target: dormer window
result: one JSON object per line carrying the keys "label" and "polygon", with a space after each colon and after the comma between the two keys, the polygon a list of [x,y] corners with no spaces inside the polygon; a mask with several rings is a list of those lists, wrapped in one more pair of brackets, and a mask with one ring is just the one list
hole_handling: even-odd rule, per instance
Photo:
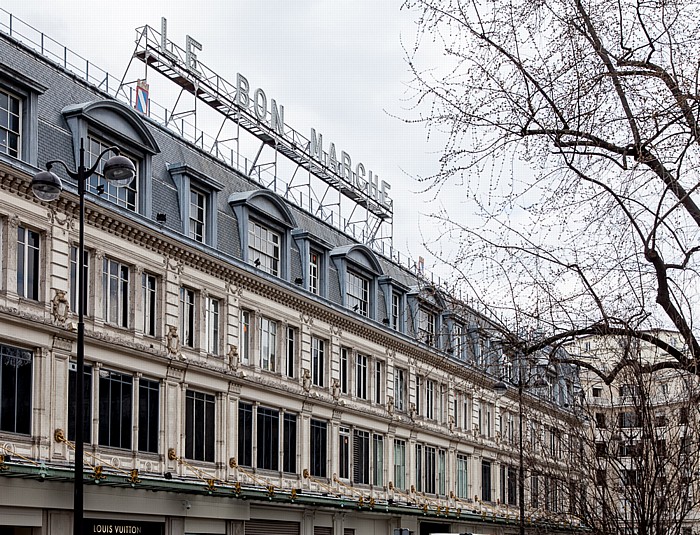
{"label": "dormer window", "polygon": [[309,287],[309,291],[314,294],[318,295],[320,288],[319,281],[320,283],[321,259],[321,254],[317,251],[312,249],[309,253],[309,267],[308,271]]}
{"label": "dormer window", "polygon": [[446,309],[444,300],[439,292],[432,286],[416,288],[408,295],[408,300],[413,334],[418,342],[434,347],[445,349],[450,347],[451,340],[441,336],[447,333],[442,333],[443,311]]}
{"label": "dormer window", "polygon": [[190,193],[189,222],[189,237],[199,242],[203,243],[205,240],[206,217],[207,213],[206,204],[206,197],[205,193],[195,188],[191,188]]}
{"label": "dormer window", "polygon": [[237,193],[230,196],[228,202],[234,212],[237,219],[243,260],[258,270],[267,274],[289,280],[290,274],[290,255],[291,229],[296,226],[295,220],[287,204],[272,192],[265,190],[256,190],[252,191]]}
{"label": "dormer window", "polygon": [[295,283],[308,290],[312,294],[324,297],[327,295],[328,252],[329,244],[305,230],[296,229],[291,233],[299,250],[299,254],[301,262],[301,272],[293,275]]}
{"label": "dormer window", "polygon": [[[127,153],[121,153],[131,160],[136,169],[136,176],[128,186],[124,187],[117,187],[109,181],[104,178],[103,169],[105,158],[101,159],[94,174],[90,176],[86,185],[89,192],[100,196],[108,201],[132,211],[135,211],[137,206],[137,189],[139,170],[139,160]],[[88,135],[86,146],[86,154],[87,166],[91,166],[103,151],[113,145],[93,135]]]}
{"label": "dormer window", "polygon": [[364,316],[368,316],[369,304],[369,281],[365,278],[351,271],[348,271],[346,281],[346,289],[347,307]]}
{"label": "dormer window", "polygon": [[255,221],[250,221],[249,226],[248,257],[256,267],[274,276],[279,276],[280,260],[280,235],[269,228]]}
{"label": "dormer window", "polygon": [[160,152],[157,143],[139,115],[132,109],[116,101],[105,100],[92,102],[66,107],[62,111],[72,135],[75,161],[79,161],[79,151],[82,143],[85,148],[87,164],[90,165],[97,160],[101,152],[108,147],[117,146],[125,156],[133,162],[136,168],[136,178],[125,188],[115,188],[103,179],[102,166],[105,160],[102,159],[96,171],[87,182],[87,191],[117,206],[150,217],[152,208],[151,161],[152,155]]}
{"label": "dormer window", "polygon": [[349,245],[334,249],[330,254],[338,272],[341,292],[341,304],[351,311],[362,316],[374,319],[377,315],[377,285],[378,276],[382,274],[382,269],[373,252],[364,245]]}
{"label": "dormer window", "polygon": [[5,153],[16,158],[19,158],[21,145],[20,141],[21,137],[20,123],[21,113],[21,100],[13,94],[0,89],[0,152]]}

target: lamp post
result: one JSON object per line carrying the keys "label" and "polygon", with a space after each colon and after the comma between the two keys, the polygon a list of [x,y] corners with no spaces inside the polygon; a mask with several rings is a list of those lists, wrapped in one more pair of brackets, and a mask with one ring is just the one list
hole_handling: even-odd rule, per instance
{"label": "lamp post", "polygon": [[[518,449],[519,458],[518,481],[519,528],[519,535],[525,535],[525,500],[524,496],[525,492],[524,473],[524,458],[523,435],[523,392],[529,381],[523,381],[523,371],[521,366],[518,381],[510,384],[518,389],[518,412],[519,416]],[[505,395],[509,388],[507,382],[500,380],[491,387],[499,397]],[[532,386],[538,387],[547,385],[546,380],[536,377]]]}
{"label": "lamp post", "polygon": [[116,153],[106,161],[103,168],[103,173],[106,180],[116,187],[124,187],[131,183],[135,175],[135,166],[129,159],[121,155],[118,147],[110,147],[101,152],[90,169],[85,167],[85,154],[84,143],[81,138],[78,169],[73,172],[66,163],[60,160],[53,160],[46,163],[46,171],[41,171],[34,176],[31,185],[34,195],[40,200],[50,202],[58,198],[63,188],[60,178],[50,170],[57,163],[64,168],[69,177],[77,181],[79,200],[79,241],[77,265],[78,293],[77,366],[75,398],[76,402],[75,423],[74,507],[73,535],[83,535],[83,514],[84,506],[83,483],[84,446],[84,435],[83,430],[85,421],[84,406],[84,354],[85,350],[84,331],[84,313],[86,290],[86,283],[84,275],[84,204],[86,181],[96,170],[104,155],[110,152]]}

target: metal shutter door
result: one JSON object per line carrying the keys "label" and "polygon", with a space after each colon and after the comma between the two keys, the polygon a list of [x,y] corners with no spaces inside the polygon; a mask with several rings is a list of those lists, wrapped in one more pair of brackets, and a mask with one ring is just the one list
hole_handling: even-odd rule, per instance
{"label": "metal shutter door", "polygon": [[288,522],[269,520],[250,520],[245,522],[245,535],[300,535],[300,528],[299,523],[293,522]]}

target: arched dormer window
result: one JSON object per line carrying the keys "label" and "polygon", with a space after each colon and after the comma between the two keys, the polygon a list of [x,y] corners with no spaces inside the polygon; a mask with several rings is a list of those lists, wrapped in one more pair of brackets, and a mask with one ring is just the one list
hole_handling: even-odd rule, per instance
{"label": "arched dormer window", "polygon": [[151,156],[159,152],[158,145],[138,113],[129,107],[116,101],[105,100],[85,103],[67,107],[62,110],[72,135],[75,161],[79,162],[79,152],[82,141],[86,152],[86,165],[90,166],[104,149],[113,145],[119,147],[123,155],[131,159],[137,170],[136,176],[129,186],[122,188],[116,188],[103,179],[101,165],[87,181],[87,191],[128,210],[134,211],[150,218],[152,205]]}
{"label": "arched dormer window", "polygon": [[287,280],[289,279],[290,267],[289,251],[291,236],[291,229],[296,227],[296,222],[286,203],[273,193],[265,190],[257,190],[232,194],[227,201],[237,217],[242,257],[244,261],[269,274]]}
{"label": "arched dormer window", "polygon": [[420,287],[413,287],[409,295],[409,322],[414,336],[418,342],[431,346],[439,348],[446,346],[445,340],[441,338],[443,321],[442,317],[445,310],[445,303],[440,291],[431,285]]}
{"label": "arched dormer window", "polygon": [[384,273],[377,259],[371,250],[363,245],[356,244],[336,248],[331,251],[330,255],[338,272],[341,297],[341,304],[356,313],[369,318],[376,318],[377,300],[377,278]]}

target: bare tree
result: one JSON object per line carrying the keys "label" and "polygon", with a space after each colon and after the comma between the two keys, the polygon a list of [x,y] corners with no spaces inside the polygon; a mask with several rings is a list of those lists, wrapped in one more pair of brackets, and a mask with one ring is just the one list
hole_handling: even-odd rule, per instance
{"label": "bare tree", "polygon": [[[444,229],[443,249],[438,251],[459,275],[455,283],[472,285],[474,299],[503,325],[504,344],[515,354],[528,356],[552,349],[552,360],[560,360],[558,348],[587,335],[620,338],[655,347],[667,357],[651,361],[630,358],[630,351],[617,351],[605,366],[574,354],[564,359],[598,378],[607,389],[637,377],[639,393],[670,373],[697,377],[700,354],[699,329],[694,322],[700,287],[697,254],[700,250],[700,210],[698,203],[700,148],[700,51],[699,2],[687,0],[406,0],[405,7],[416,11],[419,31],[414,45],[406,49],[416,92],[415,120],[447,133],[448,139],[437,173],[422,180],[435,194],[461,187],[470,218],[448,207],[433,215]],[[685,518],[669,515],[636,519],[635,533],[677,532]],[[628,497],[639,511],[654,494],[648,489]],[[423,52],[439,49],[442,61],[425,67]],[[678,344],[656,334],[661,325],[679,333]],[[693,389],[686,389],[677,404],[695,402]],[[688,493],[696,474],[678,480]],[[649,463],[639,467],[646,479],[657,464]],[[599,506],[605,507],[605,496],[591,491]],[[678,511],[678,503],[654,506]],[[642,399],[640,409],[654,406]]]}

